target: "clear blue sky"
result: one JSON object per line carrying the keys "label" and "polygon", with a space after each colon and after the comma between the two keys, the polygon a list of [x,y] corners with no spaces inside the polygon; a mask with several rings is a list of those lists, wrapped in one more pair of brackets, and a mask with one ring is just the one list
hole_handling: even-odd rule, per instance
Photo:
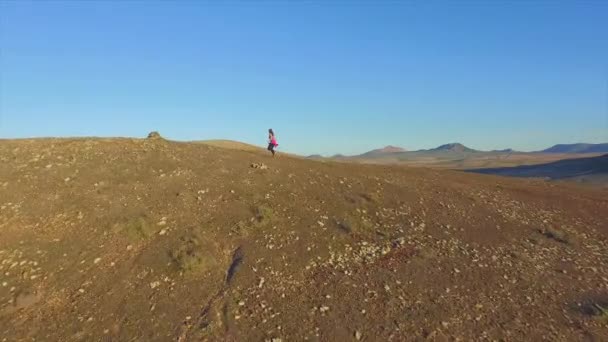
{"label": "clear blue sky", "polygon": [[608,141],[608,1],[423,1],[409,2],[343,1],[274,2],[217,4],[201,2],[107,1],[29,2],[0,0],[0,137],[65,136],[144,136],[153,129],[174,140],[226,138],[264,145],[268,127],[275,128],[282,149],[303,154],[357,153],[390,144],[415,150],[458,141],[477,149],[513,148],[532,151],[557,143]]}

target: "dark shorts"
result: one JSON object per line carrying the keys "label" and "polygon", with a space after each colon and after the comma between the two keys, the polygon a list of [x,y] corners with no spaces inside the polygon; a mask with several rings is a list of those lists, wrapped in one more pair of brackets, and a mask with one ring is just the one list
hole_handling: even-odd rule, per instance
{"label": "dark shorts", "polygon": [[273,151],[275,147],[275,145],[271,143],[270,142],[267,149],[270,151]]}

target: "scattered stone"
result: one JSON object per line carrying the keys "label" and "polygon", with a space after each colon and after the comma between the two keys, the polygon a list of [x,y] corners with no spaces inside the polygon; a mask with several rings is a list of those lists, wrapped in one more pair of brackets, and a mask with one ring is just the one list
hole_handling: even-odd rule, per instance
{"label": "scattered stone", "polygon": [[319,310],[321,313],[325,313],[325,312],[329,311],[330,308],[327,306],[321,306],[319,309]]}
{"label": "scattered stone", "polygon": [[362,333],[361,332],[357,330],[356,332],[355,330],[355,339],[357,340],[361,340],[362,336]]}
{"label": "scattered stone", "polygon": [[149,285],[151,289],[155,289],[156,287],[160,286],[161,282],[160,284],[160,281],[153,281],[155,282],[151,282]]}
{"label": "scattered stone", "polygon": [[159,231],[159,235],[161,235],[161,236],[166,234],[167,233],[167,229],[164,228]]}
{"label": "scattered stone", "polygon": [[101,260],[101,258],[99,257],[94,260],[94,264],[98,264]]}

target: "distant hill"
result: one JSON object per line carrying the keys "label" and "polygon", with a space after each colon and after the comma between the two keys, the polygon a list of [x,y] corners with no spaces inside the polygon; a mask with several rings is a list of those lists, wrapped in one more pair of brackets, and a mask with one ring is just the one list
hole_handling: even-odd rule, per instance
{"label": "distant hill", "polygon": [[608,180],[608,154],[605,155],[585,158],[566,159],[544,164],[528,165],[509,167],[478,169],[469,170],[469,171],[479,173],[518,177],[536,177],[547,178],[555,180],[560,179],[572,179],[584,182],[591,182],[604,181]]}
{"label": "distant hill", "polygon": [[407,150],[400,147],[392,146],[393,145],[388,145],[388,146],[366,152],[358,156],[359,157],[372,157],[383,156],[388,154],[406,152]]}
{"label": "distant hill", "polygon": [[539,151],[545,153],[608,153],[608,143],[593,144],[585,143],[577,143],[575,144],[558,144],[551,147],[547,149]]}
{"label": "distant hill", "polygon": [[472,149],[463,145],[459,143],[448,143],[450,144],[445,144],[440,146],[433,149],[427,150],[429,151],[433,151],[452,152],[456,152],[460,153],[465,152],[479,152],[478,150]]}
{"label": "distant hill", "polygon": [[203,140],[201,141],[196,141],[196,143],[200,143],[211,146],[227,149],[237,150],[244,151],[264,151],[264,148],[257,146],[237,141],[227,140]]}
{"label": "distant hill", "polygon": [[310,155],[305,158],[312,159],[323,159],[324,157],[322,155],[318,154],[312,154],[314,155]]}

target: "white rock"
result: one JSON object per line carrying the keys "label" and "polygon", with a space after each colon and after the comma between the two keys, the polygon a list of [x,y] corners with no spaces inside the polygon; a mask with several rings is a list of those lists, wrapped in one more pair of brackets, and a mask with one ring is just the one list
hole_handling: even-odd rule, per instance
{"label": "white rock", "polygon": [[94,260],[94,264],[98,264],[101,260],[101,258],[99,257]]}

